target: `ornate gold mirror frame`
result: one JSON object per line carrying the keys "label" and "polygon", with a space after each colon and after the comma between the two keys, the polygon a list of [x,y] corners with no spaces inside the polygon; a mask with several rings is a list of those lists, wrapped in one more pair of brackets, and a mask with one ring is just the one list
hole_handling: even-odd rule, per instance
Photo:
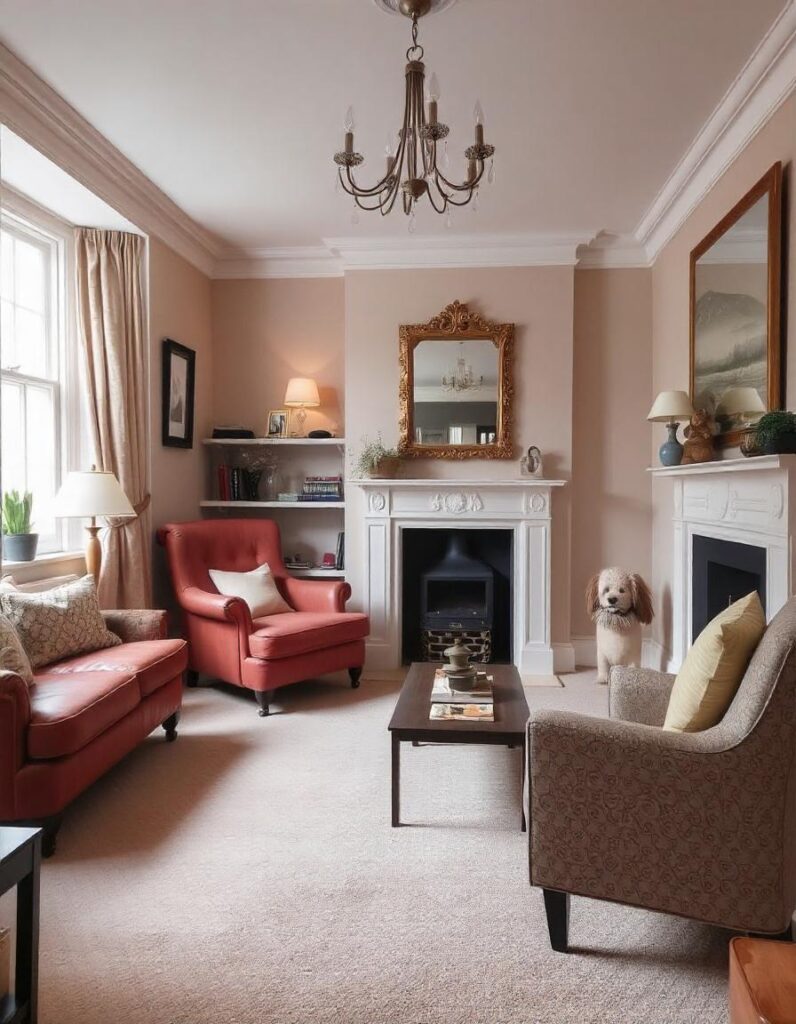
{"label": "ornate gold mirror frame", "polygon": [[[423,324],[401,325],[399,333],[400,349],[400,377],[399,392],[400,414],[399,426],[400,434],[399,448],[403,456],[426,458],[465,459],[507,459],[513,457],[513,445],[511,436],[513,387],[511,367],[514,332],[514,324],[493,323],[470,311],[466,305],[456,300],[428,322]],[[498,382],[496,438],[495,443],[434,445],[415,442],[414,413],[414,349],[425,340],[444,340],[456,342],[474,340],[490,340],[498,351]]]}

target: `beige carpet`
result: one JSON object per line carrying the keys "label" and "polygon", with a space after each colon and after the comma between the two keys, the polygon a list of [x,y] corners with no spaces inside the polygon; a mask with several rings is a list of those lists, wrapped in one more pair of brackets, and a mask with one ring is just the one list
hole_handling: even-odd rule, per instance
{"label": "beige carpet", "polygon": [[[403,814],[412,827],[389,828],[389,744],[386,728],[398,689],[395,682],[368,683],[353,692],[342,682],[305,684],[283,691],[273,717],[261,721],[248,695],[205,688],[187,692],[180,738],[172,746],[155,736],[73,806],[64,823],[58,855],[44,866],[42,901],[41,1024],[502,1024],[697,1024],[725,1021],[727,934],[700,925],[581,899],[573,900],[571,938],[578,951],[566,956],[550,952],[540,893],[528,887],[525,838],[519,831],[520,753],[485,747],[404,747]],[[602,712],[607,696],[589,673],[564,677],[565,688],[529,688],[529,703]]]}

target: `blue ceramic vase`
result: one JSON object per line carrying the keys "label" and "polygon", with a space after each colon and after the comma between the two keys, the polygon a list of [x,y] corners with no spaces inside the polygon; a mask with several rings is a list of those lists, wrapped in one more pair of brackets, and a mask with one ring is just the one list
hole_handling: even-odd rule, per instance
{"label": "blue ceramic vase", "polygon": [[677,438],[677,432],[678,426],[677,422],[667,423],[668,436],[667,440],[662,444],[659,450],[659,455],[660,461],[663,466],[670,467],[676,466],[681,464],[684,450]]}

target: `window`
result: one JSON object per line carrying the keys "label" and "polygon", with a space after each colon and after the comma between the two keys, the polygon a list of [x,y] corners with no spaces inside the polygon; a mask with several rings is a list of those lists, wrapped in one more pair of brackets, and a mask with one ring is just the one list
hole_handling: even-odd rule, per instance
{"label": "window", "polygon": [[[66,465],[71,427],[67,413],[66,391],[72,378],[65,326],[67,321],[64,299],[66,236],[60,237],[4,209],[0,232],[0,367],[1,371],[0,426],[2,433],[2,489],[33,492],[33,528],[39,535],[39,553],[57,552],[66,548],[67,530],[65,523],[54,518],[53,501]],[[79,414],[74,432],[79,433]]]}

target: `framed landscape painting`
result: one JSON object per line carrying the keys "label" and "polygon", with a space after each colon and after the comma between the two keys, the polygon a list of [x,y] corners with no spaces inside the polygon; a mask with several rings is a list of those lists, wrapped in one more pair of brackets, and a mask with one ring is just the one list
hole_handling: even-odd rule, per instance
{"label": "framed landscape painting", "polygon": [[690,270],[690,395],[694,409],[705,409],[717,420],[717,445],[725,447],[739,444],[744,424],[737,414],[724,414],[724,407],[734,407],[730,394],[740,388],[755,389],[766,412],[780,408],[782,399],[780,354],[781,202],[781,163],[776,163],[751,189],[691,253]]}
{"label": "framed landscape painting", "polygon": [[170,339],[164,339],[162,345],[162,445],[170,447],[193,448],[195,369],[196,352]]}

